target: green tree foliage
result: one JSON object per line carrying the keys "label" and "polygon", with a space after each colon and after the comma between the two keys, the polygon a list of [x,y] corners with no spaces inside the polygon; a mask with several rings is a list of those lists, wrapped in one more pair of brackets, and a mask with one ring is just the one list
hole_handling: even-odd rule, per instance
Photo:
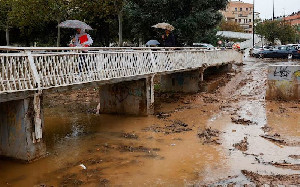
{"label": "green tree foliage", "polygon": [[244,30],[237,22],[231,21],[227,21],[223,19],[220,24],[218,29],[222,31],[227,31],[240,32],[244,32]]}
{"label": "green tree foliage", "polygon": [[[66,46],[70,36],[74,33],[74,29],[60,29],[56,27],[58,23],[67,19],[78,19],[92,26],[93,30],[90,33],[94,40],[94,46],[107,46],[112,42],[118,43],[118,38],[120,24],[120,20],[123,20],[123,27],[124,39],[136,42],[142,37],[145,41],[154,37],[160,37],[162,30],[150,27],[159,22],[168,22],[175,26],[176,30],[174,31],[177,39],[181,42],[189,44],[196,42],[209,42],[215,39],[215,29],[222,17],[218,10],[225,8],[228,0],[113,0],[33,0],[0,0],[0,24],[1,36],[7,27],[11,28],[13,43],[26,46],[33,45],[34,42],[38,42],[40,46],[53,46],[60,43],[59,38],[61,38],[62,46]],[[0,41],[2,46],[3,40]],[[60,31],[62,35],[59,37]]]}
{"label": "green tree foliage", "polygon": [[264,37],[269,41],[274,44],[275,40],[277,39],[281,41],[283,43],[281,44],[291,43],[295,42],[296,38],[296,32],[295,28],[291,26],[283,21],[273,21],[269,20],[258,24],[257,25],[255,29],[256,33]]}
{"label": "green tree foliage", "polygon": [[11,14],[10,16],[12,9],[12,1],[10,0],[0,0],[0,30],[5,31],[6,33],[6,44],[9,45],[9,30],[11,27],[12,23]]}
{"label": "green tree foliage", "polygon": [[5,30],[7,26],[11,24],[11,20],[10,13],[12,9],[11,1],[9,0],[0,0],[0,28],[1,30]]}
{"label": "green tree foliage", "polygon": [[148,40],[152,37],[156,37],[151,26],[159,22],[167,22],[175,26],[176,30],[174,31],[178,39],[185,43],[190,44],[194,42],[198,42],[203,41],[206,35],[211,31],[218,25],[222,18],[221,12],[217,11],[226,7],[228,0],[130,0],[126,7],[126,11],[127,11],[132,33],[137,37],[144,38],[144,40]]}
{"label": "green tree foliage", "polygon": [[115,1],[107,0],[72,0],[72,4],[73,14],[72,18],[82,20],[91,25],[94,30],[92,33],[96,41],[96,45],[108,45],[112,41],[117,41],[118,29],[118,23],[117,25],[118,15],[119,11],[121,10],[123,6],[124,0],[113,0]]}

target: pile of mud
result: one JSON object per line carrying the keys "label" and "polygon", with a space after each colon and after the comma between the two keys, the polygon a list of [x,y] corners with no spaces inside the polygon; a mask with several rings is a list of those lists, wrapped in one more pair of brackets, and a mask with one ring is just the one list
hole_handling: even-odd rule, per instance
{"label": "pile of mud", "polygon": [[145,131],[150,131],[158,133],[170,134],[175,133],[179,133],[188,131],[192,131],[192,128],[189,128],[188,125],[178,120],[176,120],[170,125],[166,125],[162,127],[162,126],[157,125],[153,125],[149,127],[142,129]]}
{"label": "pile of mud", "polygon": [[261,175],[250,171],[244,170],[242,170],[242,173],[256,185],[260,186],[263,185],[269,185],[273,186],[284,185],[299,185],[300,183],[300,174],[290,175]]}
{"label": "pile of mud", "polygon": [[248,149],[249,142],[248,144],[247,139],[247,137],[243,137],[245,138],[240,142],[232,145],[235,147],[235,148],[241,151],[247,151]]}
{"label": "pile of mud", "polygon": [[197,133],[199,134],[197,134],[200,139],[201,139],[203,144],[214,144],[219,145],[221,144],[219,139],[220,131],[215,129],[207,128],[203,131]]}

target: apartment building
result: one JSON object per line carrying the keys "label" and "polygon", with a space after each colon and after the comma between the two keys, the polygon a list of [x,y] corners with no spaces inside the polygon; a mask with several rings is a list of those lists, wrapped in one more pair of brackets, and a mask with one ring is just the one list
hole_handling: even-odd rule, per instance
{"label": "apartment building", "polygon": [[296,13],[295,13],[289,16],[283,18],[284,21],[289,23],[290,25],[295,26],[299,29],[297,30],[300,30],[300,12]]}
{"label": "apartment building", "polygon": [[[225,11],[221,11],[226,21],[233,21],[239,23],[241,27],[245,30],[246,33],[252,33],[253,31],[253,4],[247,3],[245,3],[241,1],[229,1]],[[255,12],[255,19],[258,19],[259,17],[259,13]]]}

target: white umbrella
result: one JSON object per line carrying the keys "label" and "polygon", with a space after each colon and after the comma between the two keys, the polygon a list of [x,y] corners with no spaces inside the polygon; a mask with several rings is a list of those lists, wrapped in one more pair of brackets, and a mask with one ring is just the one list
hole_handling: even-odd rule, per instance
{"label": "white umbrella", "polygon": [[148,46],[157,45],[161,44],[156,40],[149,40],[146,44]]}
{"label": "white umbrella", "polygon": [[152,26],[152,27],[157,28],[165,29],[168,30],[173,31],[175,29],[174,26],[171,25],[171,24],[163,22],[164,23],[157,23],[157,24]]}
{"label": "white umbrella", "polygon": [[81,21],[77,20],[67,20],[63,22],[58,25],[58,27],[67,28],[72,28],[76,29],[76,28],[88,30],[92,30],[92,28],[87,24]]}

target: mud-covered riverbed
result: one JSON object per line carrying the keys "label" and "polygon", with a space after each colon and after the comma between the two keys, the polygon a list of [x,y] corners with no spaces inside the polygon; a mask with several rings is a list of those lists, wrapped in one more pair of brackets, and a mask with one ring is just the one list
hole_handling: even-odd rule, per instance
{"label": "mud-covered riverbed", "polygon": [[175,93],[167,94],[157,94],[155,115],[146,117],[94,114],[98,101],[98,90],[93,88],[77,91],[50,95],[45,98],[45,139],[47,146],[48,156],[35,162],[26,164],[5,160],[0,160],[0,186],[74,186],[78,185],[89,186],[182,186],[253,185],[300,185],[300,102],[265,101],[266,73],[268,64],[273,62],[255,62],[250,60],[244,62],[244,66],[235,66],[234,71],[224,76],[223,86],[212,93],[182,94]]}

